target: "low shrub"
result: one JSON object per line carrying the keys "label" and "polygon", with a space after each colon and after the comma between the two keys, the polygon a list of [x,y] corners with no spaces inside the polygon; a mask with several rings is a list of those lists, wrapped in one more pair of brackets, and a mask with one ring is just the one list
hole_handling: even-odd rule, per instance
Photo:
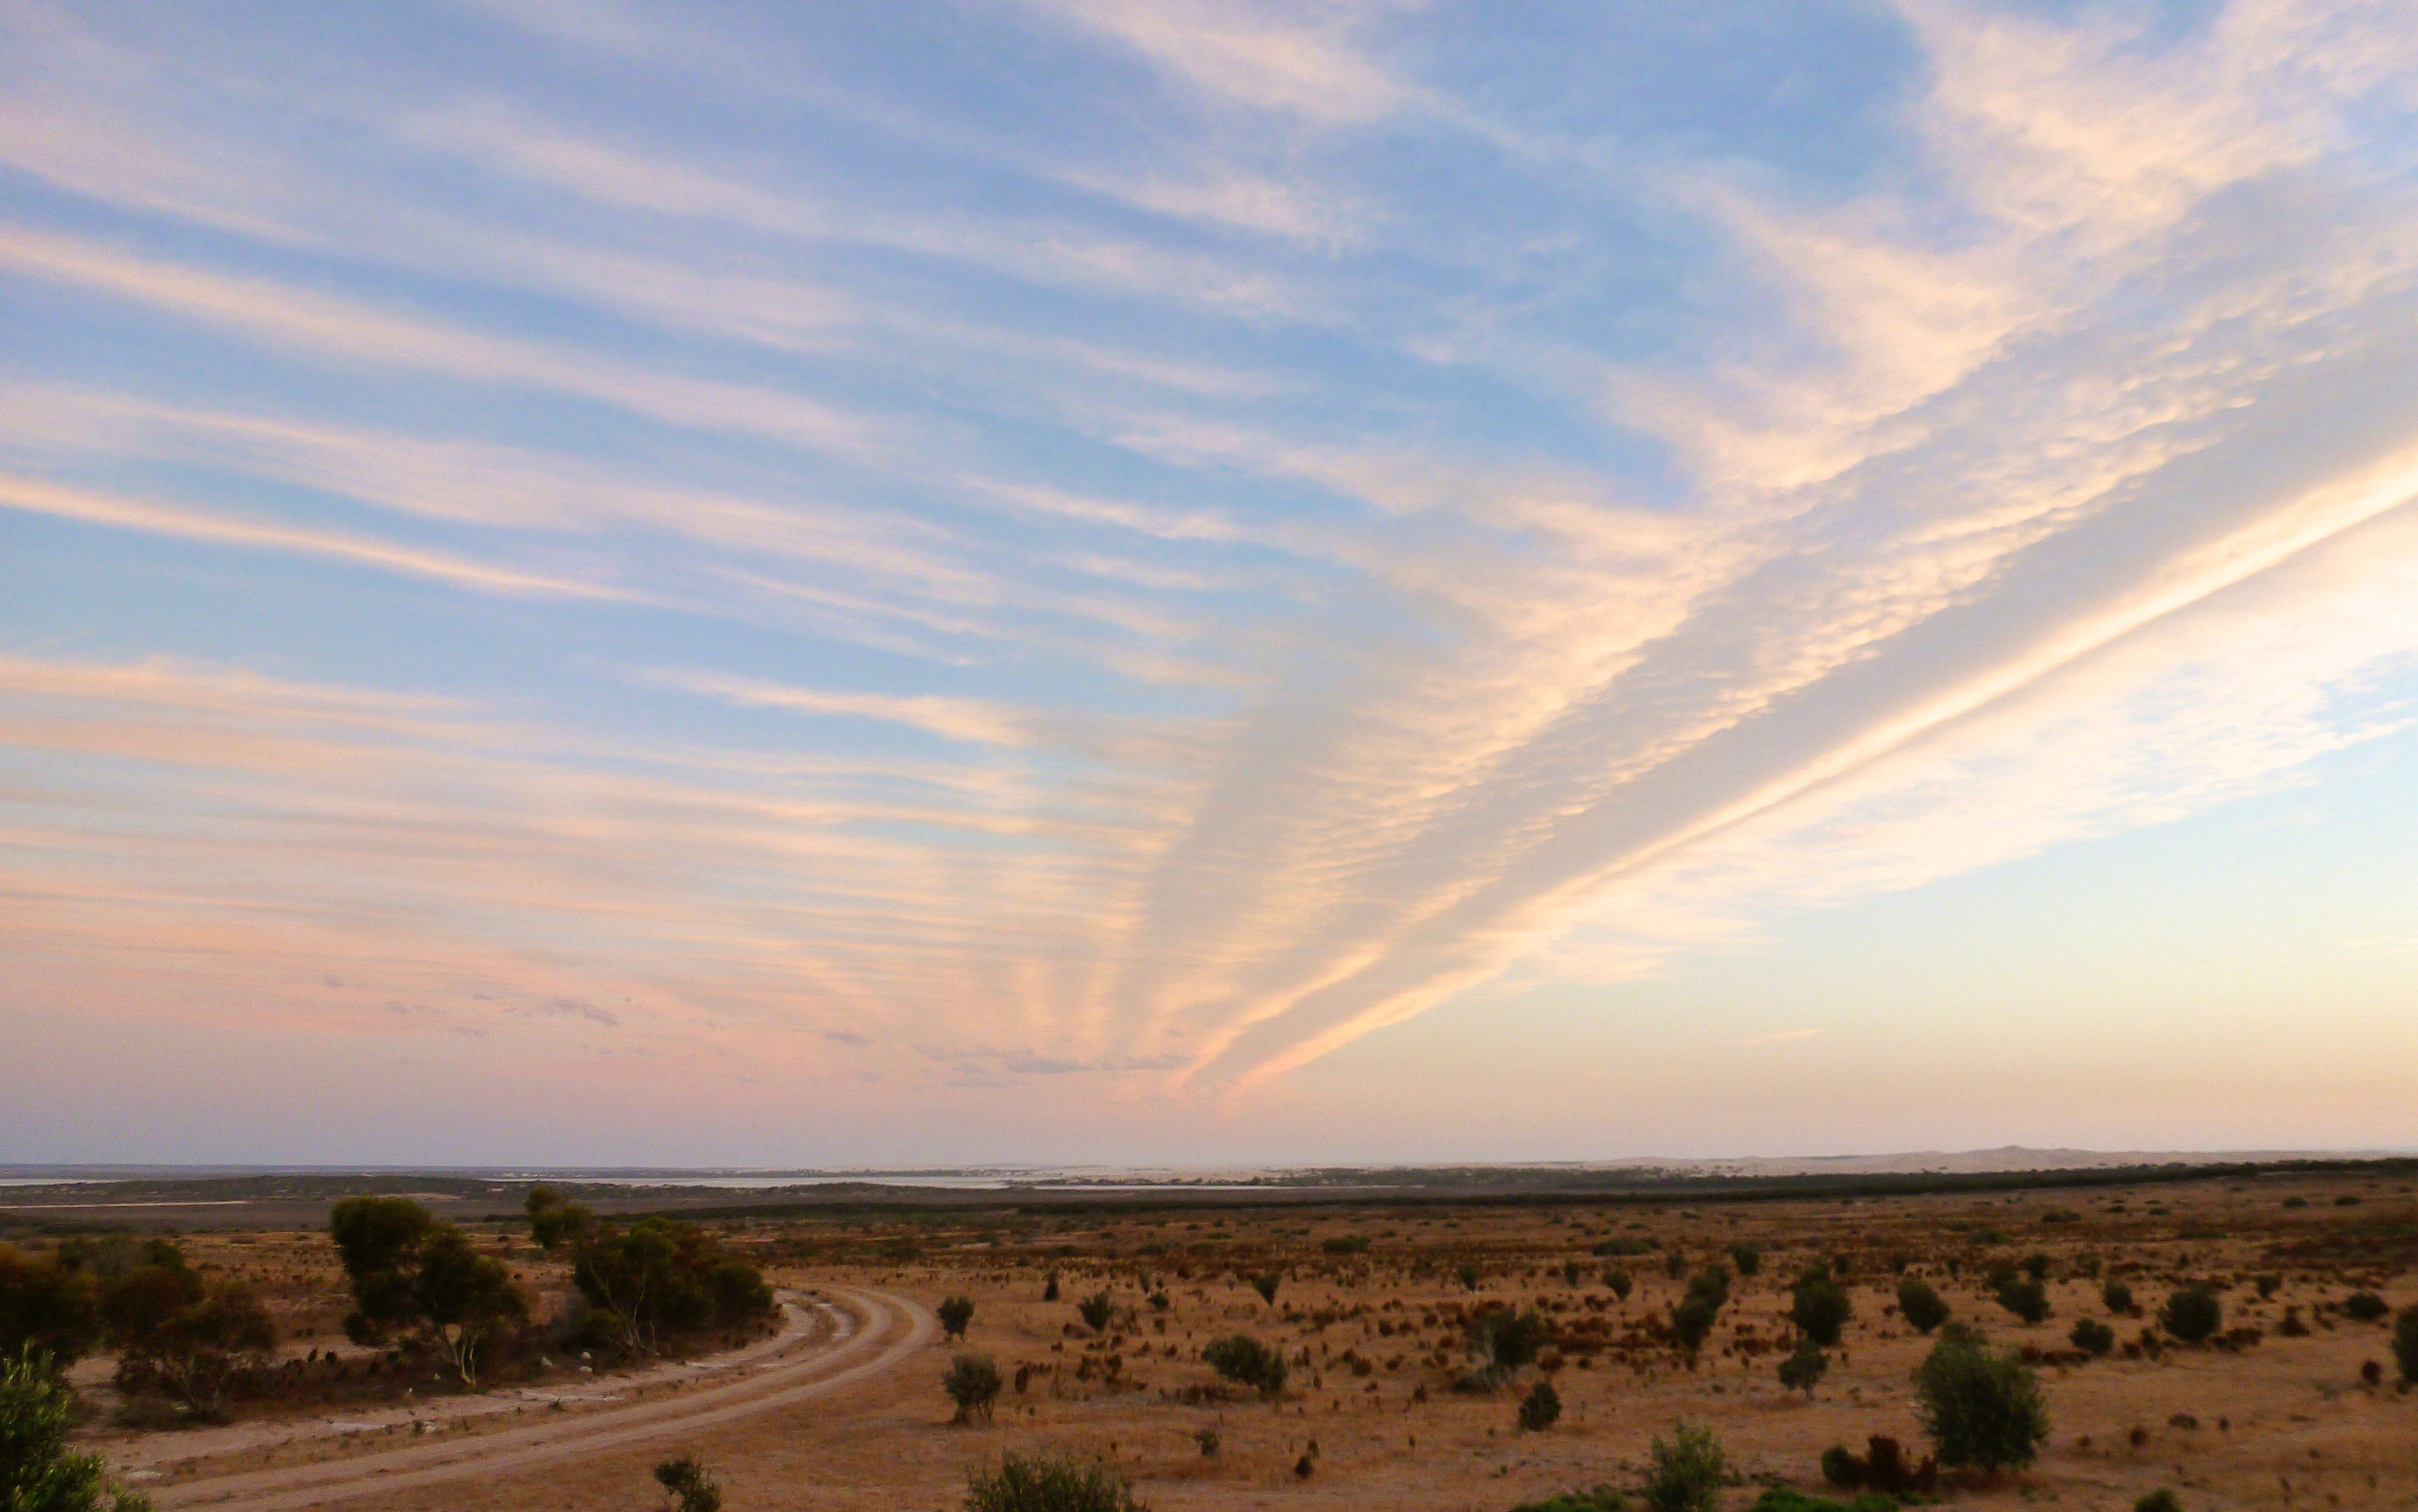
{"label": "low shrub", "polygon": [[1752,1276],[1759,1273],[1762,1255],[1761,1247],[1753,1244],[1741,1242],[1731,1245],[1728,1252],[1738,1275],[1742,1276]]}
{"label": "low shrub", "polygon": [[1615,1267],[1607,1269],[1604,1279],[1606,1285],[1616,1300],[1625,1303],[1630,1295],[1633,1289],[1633,1279],[1627,1270]]}
{"label": "low shrub", "polygon": [[2175,1492],[2169,1489],[2161,1488],[2138,1498],[2135,1504],[2134,1512],[2181,1512],[2181,1503]]}
{"label": "low shrub", "polygon": [[1929,1284],[1919,1278],[1909,1277],[1901,1281],[1897,1292],[1900,1314],[1919,1334],[1927,1335],[1948,1321],[1951,1310]]}
{"label": "low shrub", "polygon": [[2159,1322],[2167,1334],[2185,1343],[2199,1343],[2219,1330],[2222,1320],[2221,1302],[2214,1289],[2203,1283],[2196,1283],[2174,1291],[2158,1311]]}
{"label": "low shrub", "polygon": [[963,1512],[1146,1512],[1145,1506],[1134,1499],[1128,1483],[1110,1467],[1058,1455],[1022,1456],[1009,1452],[995,1471],[972,1473]]}
{"label": "low shrub", "polygon": [[1940,1463],[1991,1471],[2030,1463],[2049,1430],[2037,1376],[2015,1356],[1991,1352],[1979,1333],[1951,1324],[1913,1375],[1919,1415]]}
{"label": "low shrub", "polygon": [[2093,1356],[2104,1356],[2112,1351],[2116,1342],[2116,1336],[2112,1327],[2097,1320],[2084,1319],[2077,1321],[2070,1335],[2070,1340],[2074,1348]]}
{"label": "low shrub", "polygon": [[942,1381],[943,1390],[956,1407],[955,1421],[960,1424],[969,1423],[977,1415],[987,1422],[990,1420],[996,1401],[1002,1388],[1002,1378],[994,1361],[986,1354],[956,1355]]}
{"label": "low shrub", "polygon": [[2393,1338],[2393,1350],[2403,1382],[2418,1385],[2418,1304],[2405,1308],[2397,1315]]}
{"label": "low shrub", "polygon": [[679,1512],[720,1512],[724,1494],[700,1459],[692,1453],[661,1461],[653,1467],[652,1476],[664,1489],[666,1508]]}
{"label": "low shrub", "polygon": [[1251,1283],[1253,1290],[1261,1295],[1264,1303],[1273,1306],[1282,1279],[1281,1274],[1277,1272],[1267,1272],[1253,1277]]}
{"label": "low shrub", "polygon": [[2121,1280],[2110,1278],[2102,1288],[2102,1302],[2110,1313],[2121,1315],[2129,1312],[2134,1305],[2134,1295],[2130,1286]]}
{"label": "low shrub", "polygon": [[1701,1297],[1691,1295],[1674,1307],[1670,1315],[1670,1327],[1691,1358],[1694,1357],[1712,1328],[1716,1316],[1713,1308]]}
{"label": "low shrub", "polygon": [[1909,1465],[1902,1445],[1893,1438],[1882,1434],[1868,1437],[1866,1453],[1859,1457],[1842,1445],[1831,1445],[1819,1459],[1824,1480],[1843,1489],[1865,1489],[1891,1497],[1930,1494],[1937,1485],[1937,1461],[1927,1457],[1918,1465]]}
{"label": "low shrub", "polygon": [[1112,1301],[1108,1291],[1102,1291],[1081,1300],[1077,1304],[1079,1315],[1086,1325],[1096,1333],[1105,1332],[1113,1312]]}
{"label": "low shrub", "polygon": [[1523,1503],[1512,1508],[1509,1512],[1626,1512],[1630,1504],[1628,1497],[1623,1493],[1609,1488],[1599,1487],[1590,1490],[1566,1493],[1538,1502]]}
{"label": "low shrub", "polygon": [[105,1461],[98,1455],[71,1452],[69,1442],[74,1416],[74,1394],[50,1354],[22,1345],[13,1354],[0,1357],[0,1507],[47,1512],[150,1512],[147,1499],[109,1486]]}
{"label": "low shrub", "polygon": [[1725,1452],[1710,1428],[1680,1420],[1669,1441],[1656,1436],[1649,1447],[1649,1468],[1642,1488],[1643,1498],[1654,1512],[1713,1512],[1721,1487],[1728,1473]]}
{"label": "low shrub", "polygon": [[1790,1354],[1782,1360],[1777,1368],[1777,1377],[1784,1389],[1803,1391],[1810,1397],[1814,1387],[1826,1373],[1829,1362],[1827,1354],[1811,1336],[1800,1339]]}
{"label": "low shrub", "polygon": [[1807,1338],[1821,1347],[1836,1346],[1844,1323],[1854,1313],[1851,1300],[1827,1269],[1816,1267],[1807,1270],[1793,1286],[1790,1320]]}
{"label": "low shrub", "polygon": [[1787,1488],[1768,1488],[1752,1505],[1749,1512],[1897,1512],[1901,1504],[1896,1499],[1877,1492],[1862,1493],[1844,1503],[1816,1497]]}
{"label": "low shrub", "polygon": [[2050,1309],[2044,1286],[2037,1279],[2019,1277],[1999,1287],[1996,1297],[2000,1306],[2028,1324],[2037,1324],[2046,1318]]}
{"label": "low shrub", "polygon": [[1549,1380],[1538,1380],[1523,1400],[1517,1412],[1517,1426],[1523,1432],[1541,1432],[1551,1428],[1561,1415],[1562,1406],[1559,1397]]}
{"label": "low shrub", "polygon": [[2363,1291],[2349,1295],[2342,1305],[2343,1313],[2354,1321],[2364,1322],[2374,1322],[2387,1316],[2391,1309],[2383,1298],[2375,1292]]}
{"label": "low shrub", "polygon": [[960,1295],[953,1295],[944,1299],[936,1309],[936,1314],[944,1330],[944,1338],[962,1339],[975,1311],[975,1306],[972,1300]]}
{"label": "low shrub", "polygon": [[1220,1377],[1253,1389],[1271,1398],[1279,1396],[1290,1372],[1283,1353],[1248,1336],[1238,1334],[1215,1341],[1204,1350],[1202,1357]]}

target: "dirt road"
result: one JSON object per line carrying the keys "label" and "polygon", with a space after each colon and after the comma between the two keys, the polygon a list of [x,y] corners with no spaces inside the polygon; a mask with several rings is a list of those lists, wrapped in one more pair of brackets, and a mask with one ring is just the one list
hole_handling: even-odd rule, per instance
{"label": "dirt road", "polygon": [[519,1475],[576,1457],[690,1434],[839,1390],[901,1365],[928,1344],[937,1327],[930,1312],[916,1304],[887,1292],[830,1287],[832,1327],[795,1330],[803,1342],[789,1352],[754,1360],[740,1378],[666,1389],[663,1397],[554,1414],[536,1424],[456,1434],[303,1462],[203,1474],[142,1487],[162,1512],[193,1507],[217,1512],[280,1512],[470,1477],[489,1480]]}

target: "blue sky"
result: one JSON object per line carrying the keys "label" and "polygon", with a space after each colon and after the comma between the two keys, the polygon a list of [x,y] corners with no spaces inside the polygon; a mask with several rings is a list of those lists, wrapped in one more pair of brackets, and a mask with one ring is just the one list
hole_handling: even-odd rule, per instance
{"label": "blue sky", "polygon": [[2386,1071],[2418,1061],[2418,37],[2394,4],[1534,6],[1150,0],[691,8],[513,0],[378,8],[7,4],[0,6],[0,1137],[19,1158],[852,1162],[1545,1158],[2066,1143],[2144,1148],[2410,1146],[2409,1100]]}

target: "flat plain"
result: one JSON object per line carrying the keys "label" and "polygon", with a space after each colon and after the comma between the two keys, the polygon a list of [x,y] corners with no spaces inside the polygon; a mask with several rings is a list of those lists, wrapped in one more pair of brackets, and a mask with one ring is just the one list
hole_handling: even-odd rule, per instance
{"label": "flat plain", "polygon": [[[85,1435],[166,1505],[247,1505],[225,1477],[392,1453],[399,1443],[478,1443],[556,1417],[594,1416],[574,1453],[519,1462],[498,1453],[479,1473],[421,1485],[334,1480],[292,1504],[415,1508],[636,1508],[658,1504],[650,1468],[668,1452],[695,1452],[724,1486],[728,1508],[955,1508],[974,1472],[1010,1452],[1060,1451],[1115,1464],[1149,1508],[1435,1508],[1494,1512],[1588,1487],[1636,1488],[1652,1442],[1684,1420],[1711,1427],[1728,1453],[1733,1512],[1773,1485],[1827,1495],[1819,1456],[1883,1434],[1924,1451],[1909,1376],[1933,1343],[1896,1314],[1901,1277],[1928,1280],[1962,1321],[2034,1361],[2051,1428],[2035,1464],[1993,1476],[1950,1474],[1936,1494],[1948,1504],[2121,1508],[2164,1487],[2187,1509],[2418,1506],[2418,1393],[2398,1386],[2391,1319],[2361,1321],[2344,1304],[2364,1291],[2399,1310],[2418,1302],[2418,1171],[2390,1164],[2340,1171],[2242,1173],[1833,1197],[1759,1193],[1258,1201],[1221,1196],[826,1206],[693,1214],[761,1267],[790,1305],[780,1336],[719,1341],[728,1355],[598,1373],[565,1355],[460,1395],[436,1374],[365,1378],[336,1325],[347,1303],[329,1243],[313,1227],[245,1227],[238,1208],[181,1237],[197,1266],[258,1287],[278,1321],[283,1387],[221,1428],[145,1431],[112,1424],[106,1360],[79,1368],[96,1416]],[[714,1391],[792,1352],[799,1381],[823,1368],[808,1357],[866,1334],[837,1383],[665,1430],[616,1432],[614,1413]],[[1811,1392],[1783,1388],[1793,1282],[1817,1265],[1834,1274],[1854,1306],[1825,1376]],[[1550,1332],[1541,1354],[1491,1390],[1471,1390],[1467,1319],[1490,1306],[1535,1312]],[[508,1213],[456,1197],[451,1215],[511,1263],[542,1319],[569,1282]],[[1210,1341],[1239,1333],[1282,1350],[1293,1368],[1276,1400],[1220,1381],[1201,1357]],[[987,1422],[956,1423],[940,1378],[966,1352],[990,1355],[1008,1382]],[[1691,1360],[1667,1326],[1691,1278],[1717,1265],[1729,1272],[1727,1302]],[[2157,1326],[2160,1302],[2192,1282],[2217,1291],[2223,1324],[2209,1341],[2183,1345]],[[2046,1275],[2047,1317],[2028,1324],[1999,1301],[1990,1273],[2028,1262]],[[1553,1382],[1562,1414],[1541,1432],[1521,1429],[1516,1408],[1539,1378]],[[928,1316],[945,1296],[974,1303],[965,1341],[943,1341]],[[2118,1347],[2093,1357],[2069,1342],[2086,1318],[2113,1327]],[[2130,1286],[2133,1308],[2110,1312],[2108,1281]],[[1092,1327],[1078,1307],[1105,1294],[1107,1320]]]}

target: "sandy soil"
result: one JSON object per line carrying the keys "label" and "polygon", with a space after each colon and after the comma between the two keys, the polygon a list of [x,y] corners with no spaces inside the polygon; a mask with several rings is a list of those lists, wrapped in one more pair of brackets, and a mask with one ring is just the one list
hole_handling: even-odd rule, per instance
{"label": "sandy soil", "polygon": [[[881,1368],[834,1372],[813,1394],[757,1402],[742,1416],[663,1419],[643,1439],[599,1430],[541,1464],[493,1452],[444,1483],[390,1475],[349,1504],[397,1508],[629,1509],[660,1504],[648,1469],[667,1452],[698,1452],[726,1486],[728,1508],[955,1508],[969,1473],[1008,1449],[1059,1448],[1116,1462],[1155,1512],[1276,1506],[1504,1511],[1519,1502],[1597,1484],[1634,1487],[1650,1440],[1685,1415],[1717,1429],[1740,1477],[1724,1504],[1741,1510],[1765,1482],[1819,1489],[1819,1451],[1883,1432],[1920,1444],[1907,1375],[1930,1346],[1893,1316],[1896,1260],[1932,1279],[1957,1312],[2002,1344],[2062,1352],[2075,1319],[2106,1315],[2092,1271],[2123,1274],[2147,1310],[2187,1277],[2223,1287],[2227,1327],[2260,1331],[2233,1349],[2200,1347],[2041,1367],[2055,1433],[2032,1470],[1949,1496],[1978,1508],[2044,1503],[2120,1512],[2150,1489],[2173,1487],[2188,1512],[2242,1506],[2310,1512],[2418,1506],[2418,1394],[2396,1391],[2385,1326],[2351,1321],[2337,1306],[2353,1290],[2377,1290],[2396,1308],[2418,1302],[2418,1198],[2392,1180],[2295,1179],[1829,1201],[1405,1207],[838,1217],[752,1236],[778,1256],[783,1285],[910,1299],[921,1312],[955,1291],[977,1304],[968,1345],[1025,1378],[987,1426],[956,1427],[938,1383],[956,1347],[888,1332]],[[1536,1369],[1491,1397],[1448,1389],[1462,1364],[1452,1309],[1492,1301],[1542,1308],[1574,1340],[1553,1374],[1565,1414],[1549,1432],[1517,1432],[1513,1412]],[[1698,1268],[1742,1241],[1765,1248],[1759,1274],[1733,1281],[1733,1299],[1693,1369],[1665,1347],[1624,1347],[1574,1326],[1597,1319],[1614,1337],[1665,1312],[1685,1286],[1663,1272],[1670,1249]],[[1790,1278],[1814,1258],[1844,1259],[1857,1314],[1812,1401],[1774,1378]],[[1282,1402],[1200,1399],[1216,1382],[1199,1350],[1228,1332],[1247,1332],[1307,1356]],[[2051,1257],[2051,1318],[2028,1327],[1987,1295],[1982,1269],[2038,1252]],[[1119,1314],[1104,1335],[1077,1321],[1076,1300],[1106,1289]],[[1603,1279],[1612,1265],[1633,1275],[1633,1294],[1616,1304]],[[1273,1308],[1247,1283],[1272,1270],[1282,1275]],[[1624,1243],[1660,1250],[1610,1259],[1595,1251]],[[2310,1325],[2304,1337],[2282,1332],[2288,1307]],[[2151,1319],[2110,1319],[2133,1341]],[[1204,1427],[1220,1435],[1213,1457],[1194,1438]],[[1465,1263],[1481,1273],[1475,1293],[1455,1274]],[[2280,1285],[2263,1301],[2252,1282],[2263,1274]],[[2384,1385],[2362,1381],[2368,1361],[2381,1363]],[[262,1494],[318,1484],[260,1481]],[[1063,1298],[1041,1300],[1054,1268]]]}

